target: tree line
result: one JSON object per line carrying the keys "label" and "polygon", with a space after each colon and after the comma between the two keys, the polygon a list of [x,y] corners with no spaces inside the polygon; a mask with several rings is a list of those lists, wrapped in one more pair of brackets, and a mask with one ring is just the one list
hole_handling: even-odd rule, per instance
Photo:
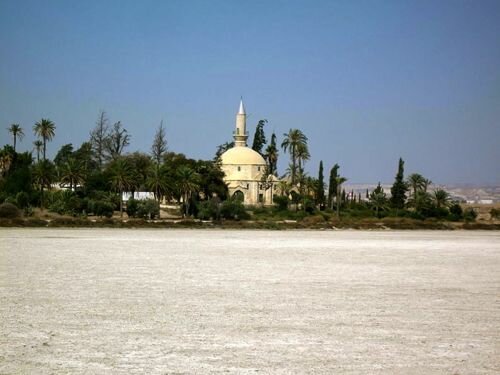
{"label": "tree line", "polygon": [[[133,216],[153,218],[158,216],[160,201],[180,203],[183,215],[204,218],[246,218],[248,214],[242,205],[229,197],[220,165],[220,155],[235,144],[227,142],[217,147],[213,160],[193,160],[182,154],[169,151],[165,128],[162,121],[157,128],[148,153],[138,151],[128,152],[131,136],[120,120],[111,124],[105,111],[100,111],[94,127],[89,134],[89,139],[76,148],[71,143],[63,145],[52,160],[47,159],[47,145],[56,135],[56,125],[50,119],[42,119],[33,125],[33,133],[37,139],[33,143],[33,152],[16,152],[17,143],[25,137],[24,129],[18,124],[12,124],[8,129],[14,142],[0,150],[0,202],[14,203],[28,214],[36,207],[64,214],[111,216],[115,210]],[[279,212],[283,215],[312,214],[323,211],[333,213],[339,218],[347,216],[362,217],[407,216],[415,218],[435,217],[456,220],[473,216],[473,212],[464,212],[445,190],[439,189],[430,192],[431,181],[416,172],[404,178],[404,162],[401,158],[389,198],[380,184],[372,191],[365,194],[344,191],[347,178],[339,174],[340,165],[336,164],[330,169],[328,184],[325,180],[323,161],[320,162],[317,178],[308,175],[304,168],[310,157],[307,136],[299,129],[290,129],[279,144],[274,131],[268,144],[265,130],[268,120],[260,120],[256,126],[251,148],[263,156],[267,164],[261,182],[265,189],[274,187],[268,181],[277,181],[278,187],[274,199],[275,206],[268,213]],[[280,149],[289,156],[289,163],[281,177],[277,168]],[[133,195],[137,190],[153,193],[153,199],[139,202],[134,200]],[[122,198],[123,192],[132,192],[132,197],[125,206]],[[52,188],[57,183],[63,190]]]}

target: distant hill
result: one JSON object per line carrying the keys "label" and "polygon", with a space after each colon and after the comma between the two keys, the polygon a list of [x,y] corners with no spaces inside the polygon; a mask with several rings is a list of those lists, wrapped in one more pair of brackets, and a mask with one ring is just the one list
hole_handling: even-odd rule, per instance
{"label": "distant hill", "polygon": [[[470,203],[485,204],[496,203],[500,203],[500,186],[473,186],[464,184],[454,185],[433,184],[429,187],[431,191],[436,189],[441,188],[447,191],[452,195],[453,199]],[[350,184],[346,183],[344,186],[346,193],[350,193],[352,190],[357,196],[360,192],[363,199],[366,197],[366,190],[372,191],[377,185],[377,183],[371,183]],[[392,183],[388,184],[380,184],[389,196]]]}

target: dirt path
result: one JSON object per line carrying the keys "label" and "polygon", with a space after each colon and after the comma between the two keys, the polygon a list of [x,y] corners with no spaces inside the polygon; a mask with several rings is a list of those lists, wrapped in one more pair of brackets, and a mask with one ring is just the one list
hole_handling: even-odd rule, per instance
{"label": "dirt path", "polygon": [[0,373],[83,374],[257,373],[397,374],[500,374],[500,232],[459,232],[268,231],[69,229],[0,229]]}

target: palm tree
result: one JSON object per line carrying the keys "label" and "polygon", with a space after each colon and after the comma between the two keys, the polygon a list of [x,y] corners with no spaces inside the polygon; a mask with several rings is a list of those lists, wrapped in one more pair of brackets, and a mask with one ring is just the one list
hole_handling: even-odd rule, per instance
{"label": "palm tree", "polygon": [[47,160],[43,160],[34,165],[32,173],[34,183],[39,187],[41,195],[40,196],[40,207],[43,211],[44,203],[44,189],[45,187],[49,188],[55,179],[56,173],[54,164]]}
{"label": "palm tree", "polygon": [[55,136],[55,132],[56,126],[51,120],[42,118],[40,121],[36,122],[33,128],[35,135],[43,139],[43,159],[46,160],[46,145],[47,141],[51,141],[54,136]]}
{"label": "palm tree", "polygon": [[409,175],[407,181],[408,179],[408,183],[412,190],[412,200],[416,208],[417,208],[418,204],[417,203],[417,198],[418,192],[423,190],[425,185],[425,181],[426,179],[421,175],[417,173],[412,173],[414,174]]}
{"label": "palm tree", "polygon": [[43,144],[44,143],[40,140],[37,140],[33,142],[33,144],[35,147],[37,154],[37,162],[41,161],[40,160],[40,152],[42,148]]}
{"label": "palm tree", "polygon": [[369,200],[375,209],[377,218],[379,217],[379,211],[386,208],[388,203],[387,199],[386,194],[383,189],[379,183],[375,190],[370,194]]}
{"label": "palm tree", "polygon": [[297,155],[296,153],[298,163],[298,167],[299,171],[304,167],[306,161],[310,160],[310,155],[307,144],[299,144],[297,148]]}
{"label": "palm tree", "polygon": [[189,203],[193,193],[199,190],[200,186],[199,185],[199,175],[192,169],[186,166],[183,166],[178,169],[176,178],[177,182],[177,187],[181,195],[184,205],[185,210],[184,215],[187,215],[189,211]]}
{"label": "palm tree", "polygon": [[337,177],[336,178],[336,183],[337,187],[336,196],[336,210],[337,218],[340,218],[340,208],[341,194],[342,188],[341,190],[341,185],[347,181],[347,178],[339,176]]}
{"label": "palm tree", "polygon": [[134,176],[133,171],[130,165],[125,158],[118,158],[113,160],[109,167],[110,177],[110,181],[112,186],[115,191],[119,193],[120,207],[120,216],[123,217],[123,192],[134,184]]}
{"label": "palm tree", "polygon": [[310,176],[306,176],[304,179],[304,184],[305,194],[309,197],[315,200],[316,200],[316,197],[318,189],[318,180],[315,178]]}
{"label": "palm tree", "polygon": [[154,192],[155,197],[159,204],[162,197],[169,193],[171,190],[171,184],[167,181],[167,177],[164,169],[155,165],[150,167],[148,175],[146,179],[146,188]]}
{"label": "palm tree", "polygon": [[303,149],[302,150],[303,155],[306,150],[307,152],[307,144],[308,138],[303,134],[301,130],[297,129],[290,129],[289,132],[284,134],[284,139],[281,146],[286,153],[288,149],[291,157],[292,166],[291,171],[291,181],[294,185],[296,181],[297,167],[297,161],[299,149]]}
{"label": "palm tree", "polygon": [[71,189],[72,191],[74,186],[75,190],[77,186],[83,183],[85,175],[84,169],[83,169],[81,164],[73,158],[69,158],[67,162],[64,163],[60,171],[60,181],[61,185],[69,184],[70,191]]}
{"label": "palm tree", "polygon": [[278,185],[278,191],[279,191],[281,196],[285,196],[288,197],[288,194],[289,196],[291,186],[290,185],[286,180],[279,180]]}
{"label": "palm tree", "polygon": [[267,146],[265,156],[268,166],[268,173],[273,175],[277,175],[277,167],[278,157],[279,155],[278,150],[276,146],[276,136],[273,132],[271,139],[271,143]]}
{"label": "palm tree", "polygon": [[422,182],[422,187],[424,192],[427,192],[429,185],[433,184],[431,183],[433,182],[429,179],[424,178]]}
{"label": "palm tree", "polygon": [[20,125],[18,124],[12,124],[8,129],[8,131],[12,134],[14,143],[13,141],[14,153],[16,150],[17,137],[20,140],[22,140],[24,136],[24,132]]}
{"label": "palm tree", "polygon": [[442,207],[447,207],[449,206],[451,202],[451,198],[449,194],[449,193],[442,189],[439,189],[435,190],[433,195],[432,197],[435,204],[438,209]]}

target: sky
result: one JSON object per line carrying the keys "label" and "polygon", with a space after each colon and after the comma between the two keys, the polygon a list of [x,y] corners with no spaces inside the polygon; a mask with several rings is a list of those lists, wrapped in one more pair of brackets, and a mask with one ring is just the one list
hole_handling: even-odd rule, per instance
{"label": "sky", "polygon": [[[399,157],[405,159],[405,174],[419,172],[436,183],[451,184],[500,185],[500,1],[434,1],[360,1],[216,1],[46,1],[0,0],[0,145],[12,142],[6,127],[19,122],[27,134],[19,145],[19,150],[31,150],[34,137],[31,127],[42,118],[50,118],[56,125],[56,136],[48,146],[49,155],[53,157],[61,145],[71,142],[76,147],[87,140],[101,109],[106,111],[111,123],[120,121],[132,136],[128,151],[149,151],[156,130],[162,119],[166,127],[169,150],[183,153],[192,158],[211,159],[218,145],[231,140],[240,97],[245,101],[251,143],[255,126],[260,119],[267,119],[266,135],[276,132],[280,143],[290,128],[299,128],[308,136],[311,159],[305,166],[310,175],[317,176],[319,161],[323,160],[326,175],[335,162],[340,165],[340,173],[352,183],[393,182]],[[283,173],[288,163],[288,155],[280,152],[279,171]]]}

